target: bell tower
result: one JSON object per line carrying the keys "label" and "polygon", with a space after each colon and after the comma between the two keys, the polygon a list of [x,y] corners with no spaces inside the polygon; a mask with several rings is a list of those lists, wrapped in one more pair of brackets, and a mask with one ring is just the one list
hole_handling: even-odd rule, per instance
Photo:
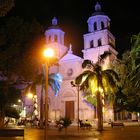
{"label": "bell tower", "polygon": [[58,59],[59,58],[64,54],[66,53],[68,49],[64,44],[64,34],[65,34],[62,30],[58,25],[58,21],[56,17],[55,16],[52,20],[52,26],[49,27],[45,32],[46,41],[47,47],[51,46],[51,48],[52,48],[56,51]]}
{"label": "bell tower", "polygon": [[103,11],[102,13],[101,5],[97,2],[95,6],[93,14],[89,17],[87,21],[88,25],[88,33],[83,35],[84,41],[84,50],[82,50],[84,59],[88,59],[91,60],[96,63],[98,60],[99,55],[103,54],[105,51],[109,51],[112,55],[109,57],[113,59],[116,58],[116,57],[118,53],[115,49],[115,38],[110,31],[110,19]]}
{"label": "bell tower", "polygon": [[48,31],[47,29],[45,33],[46,37],[46,42],[47,44],[51,43],[56,42],[60,44],[64,45],[64,32],[59,28],[58,23],[58,21],[55,16],[52,20],[52,26],[48,28]]}

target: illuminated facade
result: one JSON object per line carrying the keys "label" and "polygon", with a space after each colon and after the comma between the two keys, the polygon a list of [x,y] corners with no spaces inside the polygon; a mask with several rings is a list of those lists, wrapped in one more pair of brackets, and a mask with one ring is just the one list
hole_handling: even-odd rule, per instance
{"label": "illuminated facade", "polygon": [[[115,38],[110,31],[110,20],[108,16],[104,14],[101,10],[101,6],[98,2],[95,6],[95,12],[89,17],[87,21],[88,25],[88,33],[87,33],[83,35],[84,41],[84,45],[83,50],[78,50],[83,52],[83,58],[73,54],[72,49],[72,45],[70,44],[69,46],[65,46],[64,41],[64,31],[60,30],[62,29],[58,27],[57,19],[55,18],[52,19],[52,26],[47,29],[45,33],[46,41],[47,45],[52,47],[56,50],[57,54],[57,56],[59,59],[59,66],[56,66],[50,67],[49,72],[52,73],[59,73],[61,74],[63,78],[63,82],[61,83],[61,87],[58,97],[57,95],[56,97],[50,87],[49,91],[49,117],[51,120],[55,120],[61,117],[65,116],[70,118],[73,120],[77,120],[77,109],[78,111],[77,100],[78,92],[76,87],[72,87],[71,85],[71,81],[75,79],[77,76],[83,72],[81,65],[84,59],[89,59],[96,63],[98,59],[98,56],[104,53],[104,51],[109,51],[113,55],[110,55],[105,61],[103,65],[105,69],[106,68],[107,68],[110,61],[116,58],[117,54],[118,54],[116,50],[115,49]],[[84,102],[81,91],[80,93],[79,108],[79,118],[85,120],[83,119],[93,120],[95,117],[95,112],[94,107],[91,106]],[[112,121],[114,117],[113,115],[113,111],[111,107],[106,107],[104,111],[104,120],[108,121],[108,119],[112,119]],[[41,95],[41,88],[42,87],[38,86],[37,91],[38,96]]]}

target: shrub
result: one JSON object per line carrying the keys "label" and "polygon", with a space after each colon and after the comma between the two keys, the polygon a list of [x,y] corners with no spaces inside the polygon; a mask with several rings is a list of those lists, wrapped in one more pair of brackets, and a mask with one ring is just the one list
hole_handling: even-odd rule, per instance
{"label": "shrub", "polygon": [[69,126],[70,126],[72,122],[69,118],[63,117],[65,118],[60,118],[57,122],[56,120],[56,124],[59,130],[62,130],[62,128],[66,128],[65,129]]}

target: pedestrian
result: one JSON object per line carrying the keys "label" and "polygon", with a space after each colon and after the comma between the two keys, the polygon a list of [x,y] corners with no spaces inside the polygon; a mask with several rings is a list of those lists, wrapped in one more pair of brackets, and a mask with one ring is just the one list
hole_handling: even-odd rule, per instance
{"label": "pedestrian", "polygon": [[4,124],[5,127],[7,127],[9,122],[9,117]]}

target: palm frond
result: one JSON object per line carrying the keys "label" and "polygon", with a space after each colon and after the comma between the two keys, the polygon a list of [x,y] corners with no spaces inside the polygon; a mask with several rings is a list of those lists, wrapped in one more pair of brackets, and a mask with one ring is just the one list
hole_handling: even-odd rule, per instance
{"label": "palm frond", "polygon": [[60,84],[62,81],[62,76],[61,75],[57,73],[58,74],[53,73],[49,75],[49,80],[48,78],[49,84],[53,90],[55,94],[55,96],[57,96],[59,92],[60,88]]}
{"label": "palm frond", "polygon": [[[98,64],[93,64],[92,61],[88,60],[85,60],[83,63],[82,67],[84,68],[88,68],[90,69],[83,72],[83,73],[76,77],[75,82],[75,83],[80,85],[80,91],[81,89],[84,93],[83,92],[84,98],[85,98],[87,102],[94,102],[93,97],[97,98],[97,95],[100,91],[100,94],[103,98],[105,93],[107,95],[109,94],[111,94],[107,97],[111,99],[114,101],[114,97],[113,92],[114,94],[117,90],[119,84],[117,82],[121,81],[120,80],[117,73],[114,71],[110,69],[104,70],[102,70],[102,67]],[[106,57],[109,54],[105,54]]]}
{"label": "palm frond", "polygon": [[89,78],[88,76],[88,83],[89,87],[88,87],[91,94],[96,94],[98,85],[98,81],[97,76],[96,74],[92,74]]}
{"label": "palm frond", "polygon": [[[49,73],[48,82],[48,83],[53,90],[55,94],[55,96],[57,96],[59,92],[60,88],[60,85],[62,81],[62,76],[58,73],[51,73],[50,75]],[[37,75],[36,80],[32,83],[32,87],[34,83],[34,85],[39,84],[43,84],[45,81],[45,72],[44,70],[43,74],[41,74]]]}
{"label": "palm frond", "polygon": [[102,72],[103,78],[103,86],[106,94],[107,93],[115,93],[116,92],[119,85],[117,79],[118,81],[118,77],[116,75],[112,75],[115,73],[110,73],[110,69],[109,71],[106,70]]}
{"label": "palm frond", "polygon": [[82,85],[90,74],[93,72],[89,70],[87,70],[83,72],[83,73],[76,77],[75,82],[77,85]]}
{"label": "palm frond", "polygon": [[91,104],[93,106],[97,106],[97,100],[95,96],[86,96],[85,95],[84,100],[87,104]]}
{"label": "palm frond", "polygon": [[120,80],[119,76],[118,75],[114,70],[109,69],[102,71],[112,76],[115,80],[119,82]]}
{"label": "palm frond", "polygon": [[111,52],[107,51],[106,51],[101,55],[99,57],[99,62],[96,62],[99,64],[100,63],[109,56],[111,55]]}
{"label": "palm frond", "polygon": [[84,60],[84,62],[82,64],[82,68],[86,68],[91,69],[93,68],[93,64],[91,60]]}

